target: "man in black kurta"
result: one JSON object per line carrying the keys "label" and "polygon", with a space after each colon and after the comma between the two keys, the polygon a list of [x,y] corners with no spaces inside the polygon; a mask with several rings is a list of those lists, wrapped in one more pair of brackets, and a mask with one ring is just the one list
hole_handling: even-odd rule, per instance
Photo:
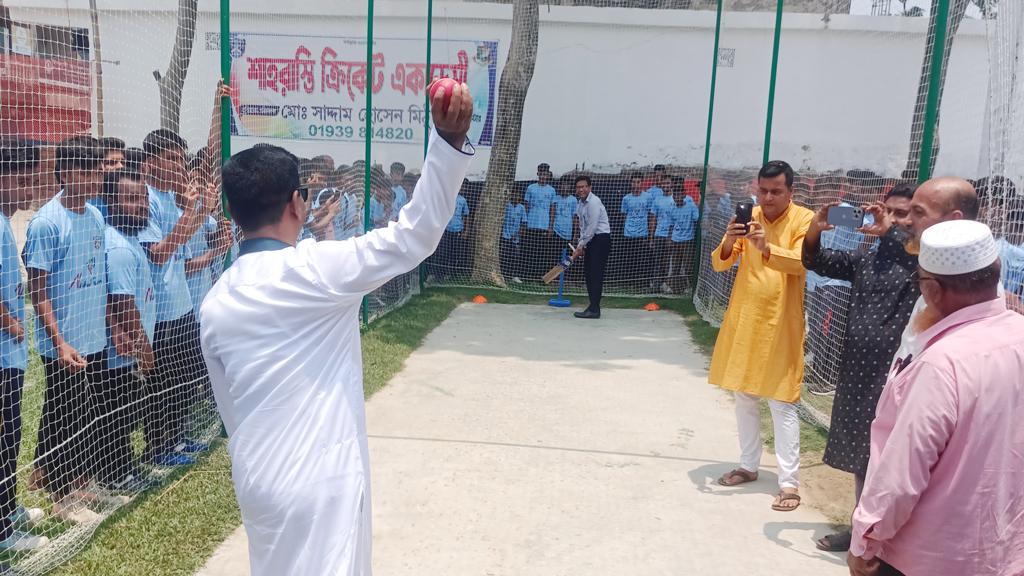
{"label": "man in black kurta", "polygon": [[[821,249],[820,234],[831,228],[827,223],[828,205],[817,213],[804,240],[802,258],[805,268],[823,276],[852,283],[851,296],[846,333],[842,344],[837,384],[824,462],[831,467],[854,474],[857,500],[864,485],[870,452],[870,429],[877,403],[885,383],[890,364],[919,293],[916,279],[917,257],[908,254],[905,249],[910,202],[914,189],[911,185],[898,185],[885,196],[886,215],[894,225],[878,242],[876,249],[855,252]],[[843,552],[849,548],[850,534],[846,532],[827,536],[817,542],[820,549]]]}

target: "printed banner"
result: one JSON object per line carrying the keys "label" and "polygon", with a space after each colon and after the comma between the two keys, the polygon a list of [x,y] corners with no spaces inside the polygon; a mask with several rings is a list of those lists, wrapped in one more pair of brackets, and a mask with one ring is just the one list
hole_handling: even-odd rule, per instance
{"label": "printed banner", "polygon": [[[364,141],[366,127],[366,89],[369,84],[373,95],[372,142],[413,143],[422,142],[425,118],[424,91],[429,83],[425,60],[425,41],[421,39],[375,38],[371,75],[367,73],[366,38],[338,37],[320,37],[233,33],[231,39],[232,131],[234,135],[273,138],[348,141]],[[430,78],[449,77],[469,85],[474,99],[474,116],[469,136],[474,145],[488,146],[492,143],[496,97],[498,41],[440,40],[433,43]]]}

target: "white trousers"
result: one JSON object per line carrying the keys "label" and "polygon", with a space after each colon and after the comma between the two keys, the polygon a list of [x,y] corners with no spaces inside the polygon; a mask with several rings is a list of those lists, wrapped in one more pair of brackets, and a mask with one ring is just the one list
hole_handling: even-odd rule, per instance
{"label": "white trousers", "polygon": [[[774,429],[775,447],[779,471],[778,476],[780,488],[799,488],[799,467],[800,433],[799,418],[796,404],[769,399],[768,403],[771,410]],[[759,407],[761,397],[735,392],[735,406],[741,452],[740,467],[748,472],[758,472],[763,446],[760,425],[760,416]]]}

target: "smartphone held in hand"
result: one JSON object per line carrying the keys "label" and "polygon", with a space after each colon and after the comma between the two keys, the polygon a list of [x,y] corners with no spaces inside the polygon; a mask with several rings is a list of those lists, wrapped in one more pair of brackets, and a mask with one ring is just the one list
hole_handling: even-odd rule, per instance
{"label": "smartphone held in hand", "polygon": [[863,208],[852,206],[833,206],[828,209],[827,218],[827,223],[832,226],[856,229],[863,227],[865,214]]}
{"label": "smartphone held in hand", "polygon": [[743,224],[745,227],[745,233],[749,233],[749,224],[752,219],[753,203],[749,202],[739,202],[736,207],[736,224]]}

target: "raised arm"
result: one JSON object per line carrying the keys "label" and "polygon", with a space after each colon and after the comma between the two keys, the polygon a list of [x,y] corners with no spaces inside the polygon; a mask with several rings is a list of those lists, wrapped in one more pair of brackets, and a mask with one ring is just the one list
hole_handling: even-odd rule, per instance
{"label": "raised arm", "polygon": [[[216,201],[216,188],[209,184],[205,188],[202,205],[197,202],[199,195],[198,188],[191,184],[187,189],[184,203],[186,207],[170,234],[158,240],[159,234],[156,223],[152,223],[149,229],[140,234],[140,240],[143,244],[151,261],[155,264],[162,265],[169,261],[181,246],[185,244],[195,233],[199,228],[204,218],[210,211],[205,207],[215,205]],[[151,203],[151,214],[155,208]]]}
{"label": "raised arm", "polygon": [[444,88],[437,90],[431,102],[435,131],[431,138],[421,177],[409,203],[400,211],[399,221],[344,242],[323,242],[299,248],[308,250],[308,262],[313,273],[325,287],[341,296],[370,292],[394,277],[410,270],[434,252],[455,209],[456,199],[473,154],[464,150],[469,146],[466,136],[471,122],[473,103],[467,87],[463,84],[455,88],[448,111],[444,112],[443,99]]}

